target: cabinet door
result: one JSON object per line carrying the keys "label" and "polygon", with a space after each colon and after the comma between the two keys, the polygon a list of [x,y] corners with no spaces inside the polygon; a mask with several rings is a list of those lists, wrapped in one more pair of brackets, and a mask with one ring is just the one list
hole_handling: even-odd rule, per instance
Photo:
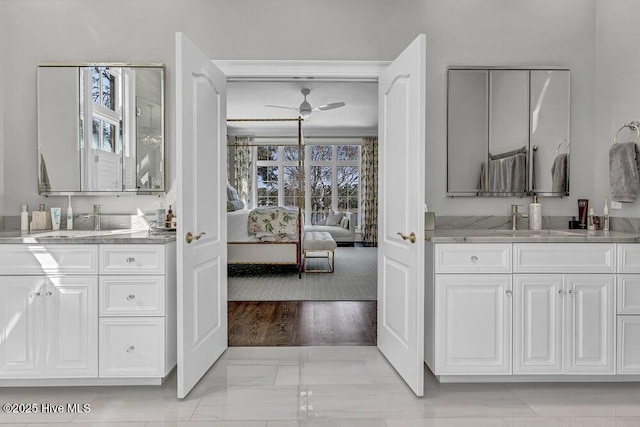
{"label": "cabinet door", "polygon": [[45,376],[49,378],[92,377],[97,377],[98,371],[98,303],[97,299],[98,289],[97,277],[74,277],[50,277],[46,278],[47,285],[44,292],[46,323],[46,334],[47,350],[45,358]]}
{"label": "cabinet door", "polygon": [[514,304],[513,312],[514,320],[514,374],[561,374],[563,369],[562,356],[562,332],[563,300],[564,302],[563,275],[540,275],[515,275],[513,292]]}
{"label": "cabinet door", "polygon": [[4,326],[0,330],[0,378],[42,378],[44,373],[41,354],[43,350],[42,345],[43,329],[42,331],[43,285],[43,276],[0,276],[0,324]]}
{"label": "cabinet door", "polygon": [[565,289],[568,294],[565,300],[566,306],[565,353],[566,366],[565,373],[570,374],[613,374],[615,370],[615,316],[614,275],[603,275],[565,275]]}
{"label": "cabinet door", "polygon": [[436,275],[436,375],[452,374],[511,374],[511,296],[511,275],[487,275]]}
{"label": "cabinet door", "polygon": [[617,374],[633,374],[635,375],[640,374],[640,347],[638,344],[640,341],[640,316],[618,316],[617,319]]}

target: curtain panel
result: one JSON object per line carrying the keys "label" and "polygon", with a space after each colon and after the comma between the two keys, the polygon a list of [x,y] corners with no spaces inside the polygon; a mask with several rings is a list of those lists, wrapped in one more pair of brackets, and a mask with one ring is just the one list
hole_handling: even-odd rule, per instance
{"label": "curtain panel", "polygon": [[362,144],[361,153],[362,157],[361,188],[363,220],[362,229],[362,241],[364,246],[373,247],[378,247],[378,242],[377,238],[378,232],[378,139],[375,137],[365,137]]}
{"label": "curtain panel", "polygon": [[235,137],[232,142],[233,145],[232,150],[233,162],[229,158],[229,168],[233,167],[233,171],[228,171],[231,185],[237,190],[240,199],[247,208],[251,207],[252,181],[252,170],[253,166],[252,157],[252,147],[250,146],[253,142],[253,138],[249,137]]}

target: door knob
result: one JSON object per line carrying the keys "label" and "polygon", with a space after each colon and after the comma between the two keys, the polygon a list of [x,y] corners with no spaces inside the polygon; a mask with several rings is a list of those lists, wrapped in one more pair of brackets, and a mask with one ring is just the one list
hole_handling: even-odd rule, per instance
{"label": "door knob", "polygon": [[416,241],[416,234],[413,232],[412,232],[408,235],[403,234],[405,233],[398,232],[397,234],[404,240],[408,240],[412,243],[415,243]]}
{"label": "door knob", "polygon": [[191,232],[187,232],[185,238],[185,239],[187,243],[191,243],[194,240],[199,240],[202,236],[206,234],[206,232],[201,232],[195,235],[194,236]]}

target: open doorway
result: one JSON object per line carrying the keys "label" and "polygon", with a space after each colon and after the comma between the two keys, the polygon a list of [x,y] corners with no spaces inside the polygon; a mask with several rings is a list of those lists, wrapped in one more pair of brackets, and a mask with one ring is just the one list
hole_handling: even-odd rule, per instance
{"label": "open doorway", "polygon": [[[297,122],[280,122],[248,121],[228,123],[229,144],[227,173],[230,184],[239,191],[242,207],[246,210],[276,206],[301,209],[303,230],[328,233],[337,245],[330,258],[303,256],[301,260],[306,270],[299,279],[295,266],[276,262],[231,264],[228,269],[229,345],[376,345],[377,311],[377,205],[375,196],[377,184],[377,120],[378,114],[377,81],[325,81],[293,79],[285,81],[244,81],[228,82],[227,117],[241,119],[292,118],[303,114],[301,154],[297,148]],[[238,237],[228,216],[228,242],[246,238]],[[304,111],[305,100],[313,111],[309,114]],[[310,273],[328,269],[335,270],[329,273]]]}

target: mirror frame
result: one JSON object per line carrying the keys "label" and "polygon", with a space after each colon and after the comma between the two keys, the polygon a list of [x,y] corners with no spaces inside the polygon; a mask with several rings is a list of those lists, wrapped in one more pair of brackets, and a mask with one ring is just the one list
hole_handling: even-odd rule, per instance
{"label": "mirror frame", "polygon": [[[519,197],[535,195],[558,197],[569,196],[570,190],[570,182],[569,178],[570,168],[571,124],[571,69],[567,66],[480,66],[452,65],[447,67],[446,72],[446,121],[445,125],[446,139],[446,146],[445,150],[446,160],[446,186],[445,197]],[[566,191],[561,193],[548,191],[535,191],[531,188],[532,184],[531,182],[530,155],[532,151],[531,142],[533,137],[531,133],[531,106],[529,109],[529,132],[527,148],[526,192],[495,194],[483,194],[478,191],[466,190],[455,191],[450,189],[449,150],[450,99],[450,72],[458,70],[483,70],[490,71],[494,70],[507,71],[511,70],[516,71],[564,71],[568,72],[568,84],[567,93],[568,97],[567,104],[567,134],[565,139],[560,144],[567,149],[568,158],[566,171],[567,179]],[[528,103],[531,104],[531,73],[529,73],[529,96]],[[491,105],[489,88],[487,103],[487,109]],[[485,161],[487,161],[490,153],[488,152]],[[538,147],[534,145],[534,152]],[[490,149],[490,141],[488,141],[488,146]]]}
{"label": "mirror frame", "polygon": [[[74,191],[57,190],[45,191],[41,188],[41,142],[38,127],[37,146],[38,157],[37,162],[37,173],[38,193],[45,196],[66,195],[85,195],[89,196],[110,195],[125,196],[132,195],[159,195],[166,194],[167,189],[166,176],[167,155],[166,132],[166,65],[163,63],[140,63],[118,62],[44,62],[37,64],[36,68],[45,67],[75,68],[94,67],[146,68],[153,68],[161,70],[160,86],[161,98],[161,120],[162,156],[163,188],[158,190],[148,189],[136,189],[117,191],[101,191],[97,190],[85,191],[82,190]],[[78,144],[80,144],[81,130],[78,128]],[[36,104],[36,112],[39,112],[39,103],[37,99]],[[36,95],[38,98],[38,89],[36,89]]]}

